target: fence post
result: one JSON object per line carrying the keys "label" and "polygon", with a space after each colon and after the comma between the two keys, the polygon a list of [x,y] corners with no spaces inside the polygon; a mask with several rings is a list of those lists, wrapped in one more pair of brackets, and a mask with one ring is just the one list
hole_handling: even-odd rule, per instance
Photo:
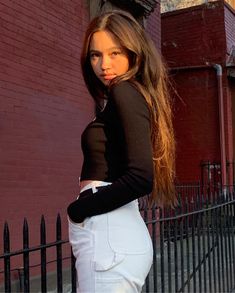
{"label": "fence post", "polygon": [[[160,221],[160,257],[161,257],[160,261],[161,269],[161,280],[162,292],[165,292],[165,274],[164,257],[164,222],[162,221]],[[160,219],[164,218],[163,217],[163,211],[161,207],[160,212]]]}
{"label": "fence post", "polygon": [[28,252],[29,244],[29,237],[28,224],[26,218],[24,219],[23,230],[23,249],[25,250],[23,254],[23,258],[24,276],[24,292],[30,292],[29,277],[29,250]]}
{"label": "fence post", "polygon": [[[4,259],[4,269],[5,287],[5,292],[7,293],[11,292],[11,280],[10,263],[10,256],[5,256]],[[5,222],[4,229],[4,254],[9,253],[10,251],[10,241],[9,228],[7,222]]]}
{"label": "fence post", "polygon": [[[58,293],[63,291],[62,282],[63,275],[62,274],[62,245],[63,244],[59,243],[56,245],[57,261],[57,291]],[[60,242],[62,238],[61,237],[61,221],[60,214],[57,215],[56,226],[56,242]]]}
{"label": "fence post", "polygon": [[[159,243],[159,234],[161,234],[157,231],[159,224],[159,217],[158,212],[159,214],[159,209],[154,205],[152,208],[152,233],[153,251],[153,291],[156,292],[157,292],[157,240]],[[156,214],[157,212],[157,216]]]}
{"label": "fence post", "polygon": [[46,243],[46,229],[44,216],[42,215],[41,219],[40,232],[40,243],[42,247],[41,250],[41,289],[42,293],[47,292],[47,281],[46,258],[46,249],[47,248],[43,247]]}
{"label": "fence post", "polygon": [[75,293],[76,292],[76,288],[77,278],[75,264],[76,260],[73,254],[72,249],[71,247],[71,277],[72,289],[72,293]]}

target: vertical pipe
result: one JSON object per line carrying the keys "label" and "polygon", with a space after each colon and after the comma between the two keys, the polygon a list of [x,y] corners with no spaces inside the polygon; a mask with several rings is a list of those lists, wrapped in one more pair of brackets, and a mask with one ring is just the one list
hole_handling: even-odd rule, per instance
{"label": "vertical pipe", "polygon": [[26,218],[24,219],[23,230],[23,247],[24,251],[23,255],[23,259],[24,277],[24,292],[30,292],[29,274],[29,250],[28,252],[29,246],[29,235],[28,224]]}
{"label": "vertical pipe", "polygon": [[214,64],[214,66],[213,66],[216,70],[217,74],[218,90],[219,105],[220,129],[220,138],[221,158],[221,162],[222,182],[222,189],[225,194],[226,191],[226,187],[225,189],[226,183],[226,153],[225,134],[224,115],[224,105],[223,96],[222,77],[222,66],[218,64]]}

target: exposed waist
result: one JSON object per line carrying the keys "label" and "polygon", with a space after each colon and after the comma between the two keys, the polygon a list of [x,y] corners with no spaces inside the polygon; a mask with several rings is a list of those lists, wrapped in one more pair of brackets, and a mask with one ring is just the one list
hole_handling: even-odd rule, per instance
{"label": "exposed waist", "polygon": [[112,184],[111,182],[108,182],[96,180],[84,180],[80,182],[80,193],[81,193],[89,189],[92,189],[93,193],[97,192],[96,186],[97,187],[106,186]]}

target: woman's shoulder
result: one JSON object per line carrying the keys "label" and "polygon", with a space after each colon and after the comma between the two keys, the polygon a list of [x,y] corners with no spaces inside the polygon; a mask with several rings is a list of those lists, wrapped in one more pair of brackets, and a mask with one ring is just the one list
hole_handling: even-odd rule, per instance
{"label": "woman's shoulder", "polygon": [[127,92],[128,94],[129,90],[131,92],[140,92],[137,89],[137,88],[134,83],[135,82],[133,82],[129,80],[125,80],[114,84],[111,88],[110,92],[112,93],[110,94],[114,94],[120,92]]}
{"label": "woman's shoulder", "polygon": [[111,103],[113,103],[115,108],[124,113],[125,112],[129,117],[134,115],[137,113],[143,116],[149,117],[149,109],[145,98],[137,88],[131,81],[122,81],[119,83],[114,85],[110,91],[111,95],[110,94]]}
{"label": "woman's shoulder", "polygon": [[115,100],[130,102],[131,101],[134,99],[141,100],[145,100],[143,96],[140,92],[136,85],[131,81],[127,80],[116,83],[112,86],[110,92],[110,96]]}

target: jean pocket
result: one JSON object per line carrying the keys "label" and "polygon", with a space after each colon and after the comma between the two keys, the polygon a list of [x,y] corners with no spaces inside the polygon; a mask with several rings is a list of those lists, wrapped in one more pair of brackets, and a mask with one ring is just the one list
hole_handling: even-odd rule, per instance
{"label": "jean pocket", "polygon": [[80,255],[84,255],[84,254],[88,253],[93,245],[94,240],[94,236],[92,232],[88,229],[84,227],[83,226],[82,224],[74,223],[69,220],[68,221],[68,225],[69,223],[68,229],[69,241],[72,247],[72,249],[73,253],[76,258]]}

